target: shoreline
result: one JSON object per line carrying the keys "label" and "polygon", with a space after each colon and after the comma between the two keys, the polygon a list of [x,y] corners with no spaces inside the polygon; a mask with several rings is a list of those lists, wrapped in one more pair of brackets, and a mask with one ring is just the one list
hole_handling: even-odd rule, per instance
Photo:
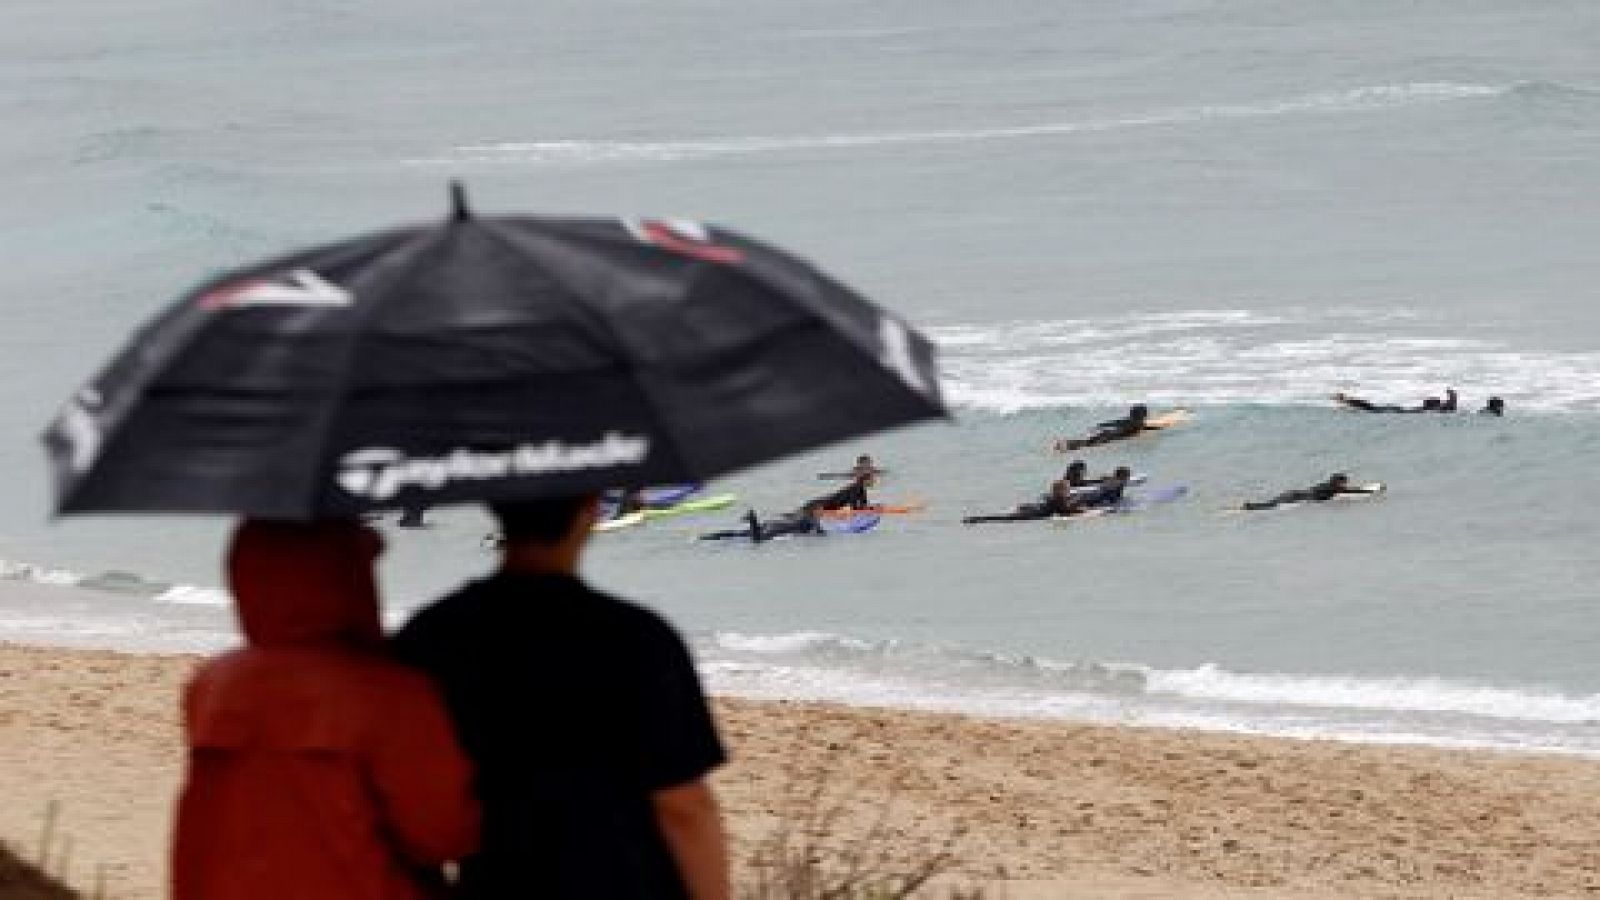
{"label": "shoreline", "polygon": [[[1592,897],[1600,894],[1600,761],[1483,750],[1357,744],[1044,720],[983,718],[965,715],[720,696],[714,706],[734,761],[715,777],[733,832],[736,858],[748,860],[780,824],[826,812],[820,846],[841,853],[866,837],[888,868],[910,869],[949,847],[951,880],[994,887],[1007,898],[1276,897],[1290,899]],[[0,797],[0,838],[31,857],[48,803],[59,802],[59,834],[72,838],[72,879],[88,886],[103,863],[116,898],[162,897],[172,801],[182,773],[176,692],[199,656],[64,648],[0,642]]]}

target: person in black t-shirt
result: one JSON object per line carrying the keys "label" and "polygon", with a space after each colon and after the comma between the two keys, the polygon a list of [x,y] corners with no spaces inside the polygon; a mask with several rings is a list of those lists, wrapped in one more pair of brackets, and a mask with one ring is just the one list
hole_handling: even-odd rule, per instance
{"label": "person in black t-shirt", "polygon": [[399,658],[429,673],[439,683],[466,751],[476,765],[484,818],[482,848],[460,866],[461,898],[531,898],[596,900],[727,900],[730,892],[722,817],[704,777],[726,759],[687,647],[674,629],[654,613],[591,589],[576,576],[577,563],[598,514],[596,498],[560,498],[493,508],[504,535],[502,568],[418,612],[392,641]]}

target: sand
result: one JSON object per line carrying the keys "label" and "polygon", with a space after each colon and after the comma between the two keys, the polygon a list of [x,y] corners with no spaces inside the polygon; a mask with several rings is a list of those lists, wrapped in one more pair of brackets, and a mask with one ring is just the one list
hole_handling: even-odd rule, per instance
{"label": "sand", "polygon": [[[741,859],[749,860],[781,830],[798,839],[808,818],[832,860],[861,851],[876,865],[906,868],[948,851],[950,880],[986,886],[988,897],[1129,900],[1136,898],[1435,898],[1600,897],[1600,761],[1424,748],[1397,748],[1033,721],[997,721],[950,715],[722,698],[716,706],[735,761],[716,777]],[[183,763],[175,714],[177,691],[196,658],[0,644],[0,839],[30,859],[37,852],[46,811],[54,802],[57,820],[50,858],[77,885],[90,888],[101,871],[116,898],[162,897],[171,806]]]}

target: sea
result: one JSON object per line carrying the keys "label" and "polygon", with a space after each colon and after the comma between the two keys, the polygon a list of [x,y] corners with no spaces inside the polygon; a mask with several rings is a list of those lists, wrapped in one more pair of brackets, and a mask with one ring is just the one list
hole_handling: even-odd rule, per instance
{"label": "sea", "polygon": [[[240,5],[184,0],[9,0],[0,40],[0,303],[0,578],[0,639],[160,650],[213,650],[237,640],[218,566],[228,524],[218,519],[134,516],[52,520],[39,432],[58,406],[150,316],[203,277],[249,260],[381,226],[444,216],[448,180],[463,179],[478,210],[678,217],[726,225],[797,251],[915,324],[938,343],[953,420],[857,440],[717,481],[706,490],[740,495],[729,510],[598,536],[586,564],[594,583],[663,612],[687,634],[709,686],[725,693],[1010,716],[1600,757],[1600,40],[1595,0],[1010,0],[987,4],[942,0],[543,0],[288,0]],[[963,526],[958,519],[1037,498],[1067,461],[1050,446],[1138,403],[1194,410],[1183,427],[1083,454],[1097,471],[1124,464],[1188,493],[1181,501],[1068,525]],[[891,470],[878,496],[927,505],[865,534],[739,546],[695,541],[744,512],[792,509],[863,452]],[[482,513],[436,509],[431,529],[389,530],[383,575],[390,621],[493,563]],[[1238,516],[1225,508],[1321,480],[1334,470],[1389,485],[1384,496]],[[1466,413],[1450,416],[1363,416],[1331,405],[1334,390],[1407,405],[1456,387]],[[1492,394],[1506,399],[1504,419],[1470,414]]]}

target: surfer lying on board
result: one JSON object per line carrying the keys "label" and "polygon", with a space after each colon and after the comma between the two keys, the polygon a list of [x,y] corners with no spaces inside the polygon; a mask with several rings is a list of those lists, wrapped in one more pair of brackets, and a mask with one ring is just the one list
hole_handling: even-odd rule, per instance
{"label": "surfer lying on board", "polygon": [[826,535],[825,531],[813,510],[803,509],[763,522],[753,510],[748,510],[743,518],[745,528],[720,531],[700,535],[699,540],[749,539],[756,544],[786,535]]}
{"label": "surfer lying on board", "polygon": [[1410,414],[1430,412],[1455,412],[1457,408],[1457,392],[1452,388],[1446,388],[1444,401],[1437,397],[1427,397],[1419,407],[1406,407],[1390,404],[1376,404],[1370,401],[1343,393],[1335,393],[1332,397],[1337,403],[1356,410],[1375,413],[1393,413]]}
{"label": "surfer lying on board", "polygon": [[963,518],[962,523],[967,525],[985,523],[1045,520],[1055,516],[1073,515],[1088,509],[1082,496],[1073,494],[1069,485],[1063,479],[1052,483],[1049,493],[1034,503],[1020,504],[1010,513],[970,516]]}
{"label": "surfer lying on board", "polygon": [[1360,494],[1373,493],[1371,489],[1350,486],[1348,476],[1342,473],[1334,473],[1325,481],[1310,488],[1287,491],[1268,501],[1249,502],[1242,504],[1241,509],[1252,511],[1269,510],[1281,505],[1295,504],[1309,502],[1325,502],[1340,494]]}
{"label": "surfer lying on board", "polygon": [[826,533],[818,518],[823,511],[843,509],[865,509],[871,506],[866,489],[875,483],[876,468],[863,468],[854,475],[849,485],[807,502],[799,509],[763,523],[752,509],[744,515],[745,528],[715,532],[699,536],[701,540],[718,540],[738,538],[746,538],[758,543],[789,534],[810,534],[821,535]]}
{"label": "surfer lying on board", "polygon": [[1131,407],[1127,416],[1121,418],[1099,423],[1091,435],[1083,439],[1064,439],[1056,442],[1056,449],[1063,452],[1101,445],[1107,443],[1134,437],[1148,430],[1160,430],[1165,425],[1154,425],[1148,423],[1149,414],[1147,405],[1138,404]]}

